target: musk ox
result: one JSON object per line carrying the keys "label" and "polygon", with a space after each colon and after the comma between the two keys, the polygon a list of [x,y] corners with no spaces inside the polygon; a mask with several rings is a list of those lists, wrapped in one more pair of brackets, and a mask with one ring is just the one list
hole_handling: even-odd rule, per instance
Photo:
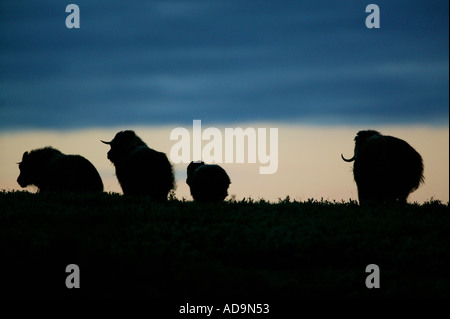
{"label": "musk ox", "polygon": [[186,183],[189,185],[191,194],[195,201],[204,202],[214,202],[223,201],[228,194],[228,188],[231,182],[229,177],[224,169],[217,165],[210,165],[203,162],[191,162],[187,168],[187,176]]}
{"label": "musk ox", "polygon": [[98,172],[91,162],[79,155],[67,155],[51,147],[46,147],[23,153],[22,161],[19,163],[20,174],[17,180],[18,184],[24,188],[30,185],[35,185],[41,191],[60,191],[83,192],[103,192],[103,184]]}
{"label": "musk ox", "polygon": [[424,182],[422,158],[418,152],[406,142],[400,139],[390,136],[385,136],[373,130],[358,131],[355,141],[354,155],[351,159],[347,159],[341,154],[342,159],[347,162],[354,162],[353,172],[355,181],[357,185],[360,205],[382,203],[391,203],[395,202],[406,203],[409,194],[415,190]]}
{"label": "musk ox", "polygon": [[172,166],[165,154],[149,148],[132,130],[122,131],[117,133],[112,141],[109,142],[101,141],[111,147],[107,154],[107,158],[114,164],[117,178],[125,195],[144,195],[156,200],[166,200],[169,192],[174,188],[174,178]]}

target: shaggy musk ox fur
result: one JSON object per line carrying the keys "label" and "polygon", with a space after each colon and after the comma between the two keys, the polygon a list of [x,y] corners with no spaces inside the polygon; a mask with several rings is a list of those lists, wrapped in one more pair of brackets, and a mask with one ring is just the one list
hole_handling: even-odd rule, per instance
{"label": "shaggy musk ox fur", "polygon": [[385,136],[374,130],[359,131],[355,139],[355,146],[354,155],[351,159],[347,159],[340,155],[344,161],[350,162],[354,161],[354,165],[353,169],[355,181],[357,185],[360,205],[382,203],[391,203],[395,202],[406,203],[409,194],[415,190],[424,182],[422,158],[418,152],[406,142],[400,139],[390,136]]}
{"label": "shaggy musk ox fur", "polygon": [[47,147],[23,153],[22,161],[19,163],[20,174],[17,181],[22,188],[27,187],[29,185],[34,185],[38,187],[40,191],[60,191],[83,192],[103,192],[103,184],[98,172],[91,162],[79,155],[67,155],[51,147]]}
{"label": "shaggy musk ox fur", "polygon": [[123,191],[124,195],[145,195],[157,200],[166,200],[169,192],[174,188],[174,178],[172,166],[167,157],[164,153],[156,151],[150,148],[136,135],[134,131],[128,130],[117,133],[111,142],[101,141],[111,146],[111,148],[107,154],[107,158],[114,164],[116,171],[116,175]]}
{"label": "shaggy musk ox fur", "polygon": [[195,201],[204,202],[212,202],[223,201],[228,194],[228,188],[230,184],[230,179],[225,170],[221,167],[217,165],[209,165],[202,162],[191,162],[187,168],[187,176],[186,183],[189,185],[191,194]]}

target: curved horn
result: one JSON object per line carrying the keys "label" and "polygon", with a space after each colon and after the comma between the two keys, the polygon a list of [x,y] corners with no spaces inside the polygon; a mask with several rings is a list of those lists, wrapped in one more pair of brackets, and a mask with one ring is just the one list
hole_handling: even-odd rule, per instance
{"label": "curved horn", "polygon": [[105,144],[109,145],[113,142],[108,142],[101,140],[101,142]]}
{"label": "curved horn", "polygon": [[351,162],[355,160],[355,156],[354,156],[350,159],[348,159],[344,158],[343,154],[341,154],[341,158],[346,162]]}

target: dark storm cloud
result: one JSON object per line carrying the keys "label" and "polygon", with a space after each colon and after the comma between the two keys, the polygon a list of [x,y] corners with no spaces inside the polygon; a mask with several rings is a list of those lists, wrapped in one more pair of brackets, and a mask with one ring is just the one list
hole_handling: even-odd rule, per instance
{"label": "dark storm cloud", "polygon": [[0,128],[69,128],[116,125],[189,123],[198,118],[211,122],[277,120],[310,123],[401,123],[448,124],[448,1],[378,1],[381,11],[381,30],[370,30],[365,27],[365,3],[358,1],[200,1],[76,1],[81,11],[81,29],[71,31],[65,27],[65,5],[58,1],[1,1],[0,9]]}

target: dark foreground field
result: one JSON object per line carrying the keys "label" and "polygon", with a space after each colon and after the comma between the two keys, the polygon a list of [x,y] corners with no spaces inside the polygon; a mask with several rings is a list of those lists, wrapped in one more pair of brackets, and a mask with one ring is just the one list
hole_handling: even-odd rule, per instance
{"label": "dark foreground field", "polygon": [[[188,301],[197,298],[219,298],[263,300],[278,298],[334,298],[449,297],[449,205],[437,202],[415,205],[362,209],[356,203],[296,202],[285,200],[275,203],[245,201],[203,205],[175,200],[164,203],[155,203],[143,198],[128,198],[115,194],[90,195],[11,193],[2,192],[0,196],[0,289],[2,298],[171,298]],[[71,263],[80,267],[80,289],[68,289],[65,285],[67,274],[65,269]],[[380,289],[368,289],[364,283],[368,274],[365,270],[370,263],[380,267]]]}

